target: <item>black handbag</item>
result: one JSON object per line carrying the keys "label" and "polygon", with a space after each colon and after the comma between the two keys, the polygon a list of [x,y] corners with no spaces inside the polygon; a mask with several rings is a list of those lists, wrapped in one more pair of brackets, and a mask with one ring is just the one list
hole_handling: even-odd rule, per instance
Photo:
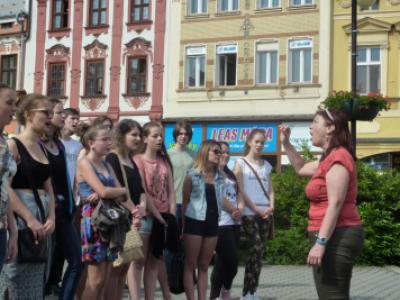
{"label": "black handbag", "polygon": [[[37,240],[34,238],[33,233],[30,228],[18,229],[18,255],[17,259],[18,263],[43,263],[47,262],[48,256],[48,239]],[[28,182],[34,195],[34,199],[39,209],[39,221],[44,224],[45,217],[45,213],[43,205],[38,192],[34,184],[33,175],[33,171],[30,165],[23,160],[21,160],[22,167],[27,168]],[[26,150],[19,144],[21,143],[17,138],[13,138],[18,148],[19,153]],[[17,219],[19,217],[16,215]]]}

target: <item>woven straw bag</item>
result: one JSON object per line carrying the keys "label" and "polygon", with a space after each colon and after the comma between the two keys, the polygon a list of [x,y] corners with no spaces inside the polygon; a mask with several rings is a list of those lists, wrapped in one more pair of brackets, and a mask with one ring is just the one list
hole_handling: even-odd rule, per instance
{"label": "woven straw bag", "polygon": [[[123,250],[118,252],[118,258],[113,262],[113,266],[116,267],[120,266],[123,264],[129,263],[133,261],[144,257],[142,250],[142,244],[143,246],[142,240],[136,228],[131,225],[131,230],[126,233],[126,237],[124,245]],[[125,170],[121,162],[122,161],[120,155],[117,154],[125,186],[126,187],[128,196],[129,196],[129,189],[127,181]]]}

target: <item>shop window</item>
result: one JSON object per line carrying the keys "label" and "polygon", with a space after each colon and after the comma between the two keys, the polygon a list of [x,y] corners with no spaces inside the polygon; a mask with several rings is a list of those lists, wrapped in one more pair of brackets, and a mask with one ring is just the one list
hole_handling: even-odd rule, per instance
{"label": "shop window", "polygon": [[55,30],[59,30],[66,29],[68,26],[68,18],[69,4],[69,0],[54,0],[52,6],[52,29]]}
{"label": "shop window", "polygon": [[48,96],[55,97],[65,97],[65,63],[51,63],[49,64],[48,73]]}
{"label": "shop window", "polygon": [[97,27],[107,25],[107,0],[90,0],[90,27]]}
{"label": "shop window", "polygon": [[0,74],[1,76],[0,81],[12,88],[15,89],[16,87],[17,65],[17,56],[18,55],[15,54],[11,55],[5,55],[1,56],[1,63],[0,68],[1,66]]}
{"label": "shop window", "polygon": [[128,86],[127,95],[132,96],[138,95],[146,93],[146,89],[147,67],[147,61],[146,57],[132,57],[128,59]]}
{"label": "shop window", "polygon": [[379,154],[367,157],[362,159],[362,161],[368,164],[374,168],[376,170],[381,171],[391,168],[391,157],[390,153],[381,153],[383,154]]}
{"label": "shop window", "polygon": [[380,47],[359,47],[357,50],[357,91],[362,94],[367,94],[371,92],[380,92],[381,88],[381,58]]}
{"label": "shop window", "polygon": [[102,96],[103,94],[104,76],[104,61],[102,60],[90,60],[92,61],[87,61],[86,66],[86,85],[85,83],[86,91],[86,96],[91,97]]}
{"label": "shop window", "polygon": [[311,82],[312,76],[312,39],[302,39],[300,40],[293,40],[289,41],[289,83],[304,83]]}
{"label": "shop window", "polygon": [[204,87],[205,83],[205,67],[206,47],[186,47],[186,56],[185,67],[186,65],[185,74],[186,74],[185,79],[185,83],[186,87]]}
{"label": "shop window", "polygon": [[278,43],[260,43],[255,47],[257,47],[256,58],[256,84],[277,84],[278,80]]}
{"label": "shop window", "polygon": [[131,0],[131,5],[130,22],[133,23],[137,23],[149,20],[149,0]]}
{"label": "shop window", "polygon": [[189,15],[202,14],[207,13],[208,9],[208,0],[188,0],[188,13]]}
{"label": "shop window", "polygon": [[276,8],[280,7],[280,0],[257,0],[257,9],[267,9]]}
{"label": "shop window", "polygon": [[239,0],[218,0],[218,12],[222,12],[237,11],[238,9],[239,4]]}
{"label": "shop window", "polygon": [[371,6],[365,9],[361,9],[361,11],[375,11],[379,10],[380,6],[379,0],[376,0]]}

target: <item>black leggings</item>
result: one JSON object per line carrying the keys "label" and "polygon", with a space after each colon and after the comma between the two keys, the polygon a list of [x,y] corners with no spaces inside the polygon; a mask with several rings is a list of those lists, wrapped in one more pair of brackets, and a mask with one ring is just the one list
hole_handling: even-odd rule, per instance
{"label": "black leggings", "polygon": [[[349,299],[350,285],[352,275],[352,271],[355,260],[362,248],[364,237],[364,231],[362,226],[352,226],[350,227],[344,227],[336,228],[331,237],[326,247],[326,250],[323,257],[321,267],[313,267],[314,280],[316,287],[319,299],[327,300],[332,299],[338,299],[342,300]],[[315,236],[316,232],[309,232],[310,243],[314,246],[316,237]]]}
{"label": "black leggings", "polygon": [[218,227],[218,240],[216,248],[216,253],[213,270],[211,274],[211,287],[210,298],[213,299],[219,297],[222,286],[228,290],[231,288],[233,280],[237,273],[238,267],[238,256],[237,252],[239,244],[240,230],[240,225],[228,225]]}

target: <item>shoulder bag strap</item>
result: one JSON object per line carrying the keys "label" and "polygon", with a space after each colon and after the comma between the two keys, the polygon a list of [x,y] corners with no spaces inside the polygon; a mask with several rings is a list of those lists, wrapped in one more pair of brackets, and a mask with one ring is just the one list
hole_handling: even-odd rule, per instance
{"label": "shoulder bag strap", "polygon": [[131,197],[129,188],[126,173],[124,167],[122,163],[122,157],[117,153],[116,153],[118,160],[122,175],[124,184],[127,191],[127,195],[133,202],[133,199]]}
{"label": "shoulder bag strap", "polygon": [[269,196],[265,189],[265,188],[260,178],[255,170],[248,161],[244,158],[243,159],[243,160],[253,173],[255,176],[260,186],[261,187],[266,198],[269,200]]}
{"label": "shoulder bag strap", "polygon": [[40,220],[43,224],[45,221],[45,213],[43,205],[37,189],[36,188],[34,184],[33,171],[30,165],[26,160],[27,159],[22,159],[22,156],[26,156],[30,154],[29,153],[21,141],[20,142],[17,138],[13,137],[12,139],[14,140],[16,144],[21,158],[20,163],[23,164],[23,169],[27,169],[26,173],[28,177],[28,182],[31,189],[33,193],[35,201],[39,209],[41,220]]}

